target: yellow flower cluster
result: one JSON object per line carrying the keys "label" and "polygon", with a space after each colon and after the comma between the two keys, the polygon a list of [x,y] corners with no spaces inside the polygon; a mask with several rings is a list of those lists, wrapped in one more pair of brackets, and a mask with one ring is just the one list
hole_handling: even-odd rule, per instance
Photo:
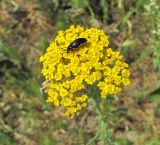
{"label": "yellow flower cluster", "polygon": [[[100,90],[100,95],[104,100],[108,94],[115,94],[121,91],[122,86],[128,86],[130,83],[129,76],[130,78],[130,72],[126,63],[122,61],[123,56],[119,52],[115,52],[110,48],[108,48],[109,43],[108,38],[103,31],[95,28],[85,29],[80,26],[70,26],[70,28],[64,31],[59,31],[55,39],[50,45],[47,49],[46,53],[40,57],[40,61],[43,65],[41,73],[47,81],[43,86],[48,96],[47,102],[52,102],[56,106],[62,106],[66,108],[66,115],[73,117],[82,109],[87,106],[88,95],[87,94],[86,85],[92,85],[94,82]],[[83,45],[67,53],[67,48],[71,42],[78,38],[86,38],[87,42]]]}

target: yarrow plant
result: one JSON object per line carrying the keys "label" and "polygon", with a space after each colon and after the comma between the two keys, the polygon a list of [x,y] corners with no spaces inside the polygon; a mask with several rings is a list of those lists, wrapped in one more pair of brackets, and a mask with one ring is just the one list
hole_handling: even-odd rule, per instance
{"label": "yarrow plant", "polygon": [[[48,95],[47,103],[48,102],[54,103],[54,106],[63,106],[66,110],[65,114],[72,118],[76,115],[83,109],[87,107],[88,101],[90,96],[88,92],[88,86],[95,86],[98,91],[98,96],[104,99],[111,94],[116,94],[120,92],[124,86],[128,86],[130,83],[129,76],[130,78],[130,72],[128,66],[128,64],[122,61],[123,56],[119,52],[115,52],[110,48],[108,47],[109,43],[108,36],[101,30],[94,28],[86,29],[80,26],[70,26],[70,28],[64,31],[59,31],[55,39],[51,43],[47,49],[45,54],[39,59],[42,64],[42,70],[41,72],[45,79],[46,80],[42,87]],[[67,48],[76,38],[84,38],[88,41],[83,45],[67,53]]]}

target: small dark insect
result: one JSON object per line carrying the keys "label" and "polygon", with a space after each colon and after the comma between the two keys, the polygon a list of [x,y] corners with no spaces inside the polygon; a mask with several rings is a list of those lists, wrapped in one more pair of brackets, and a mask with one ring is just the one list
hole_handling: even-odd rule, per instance
{"label": "small dark insect", "polygon": [[75,40],[67,47],[67,53],[69,53],[69,51],[73,51],[75,48],[79,47],[83,44],[87,42],[87,39],[85,38],[79,38]]}

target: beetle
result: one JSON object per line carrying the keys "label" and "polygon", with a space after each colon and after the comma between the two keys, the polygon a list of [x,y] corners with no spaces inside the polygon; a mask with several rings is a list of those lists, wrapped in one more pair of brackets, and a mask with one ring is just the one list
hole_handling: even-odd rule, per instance
{"label": "beetle", "polygon": [[75,48],[79,47],[88,41],[87,40],[86,38],[79,38],[77,39],[70,43],[70,44],[67,48],[67,53],[69,53],[69,52],[74,50]]}

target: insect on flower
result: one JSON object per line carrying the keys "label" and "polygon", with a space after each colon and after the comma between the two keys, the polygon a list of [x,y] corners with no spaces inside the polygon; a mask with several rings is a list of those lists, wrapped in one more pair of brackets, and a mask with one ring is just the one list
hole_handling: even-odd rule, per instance
{"label": "insect on flower", "polygon": [[[90,86],[91,86],[98,91],[93,91],[92,95],[106,100],[109,95],[120,93],[122,89],[130,84],[130,73],[128,64],[122,60],[123,56],[120,52],[113,51],[112,48],[109,48],[109,42],[108,37],[103,30],[95,28],[90,28],[86,29],[80,26],[71,26],[66,30],[62,30],[58,31],[57,35],[46,50],[45,54],[41,56],[39,60],[42,64],[42,68],[41,72],[44,77],[46,81],[42,85],[41,91],[43,91],[47,94],[47,98],[46,102],[51,103],[56,107],[63,107],[65,110],[65,115],[72,118],[79,114],[81,110],[82,110],[88,106],[90,97],[90,93],[88,93]],[[76,53],[75,51],[79,49]],[[96,92],[100,92],[97,94]],[[62,52],[65,51],[65,53]]]}
{"label": "insect on flower", "polygon": [[79,38],[75,40],[67,47],[67,53],[69,53],[69,51],[72,51],[76,48],[81,46],[88,41],[87,40],[86,38]]}

